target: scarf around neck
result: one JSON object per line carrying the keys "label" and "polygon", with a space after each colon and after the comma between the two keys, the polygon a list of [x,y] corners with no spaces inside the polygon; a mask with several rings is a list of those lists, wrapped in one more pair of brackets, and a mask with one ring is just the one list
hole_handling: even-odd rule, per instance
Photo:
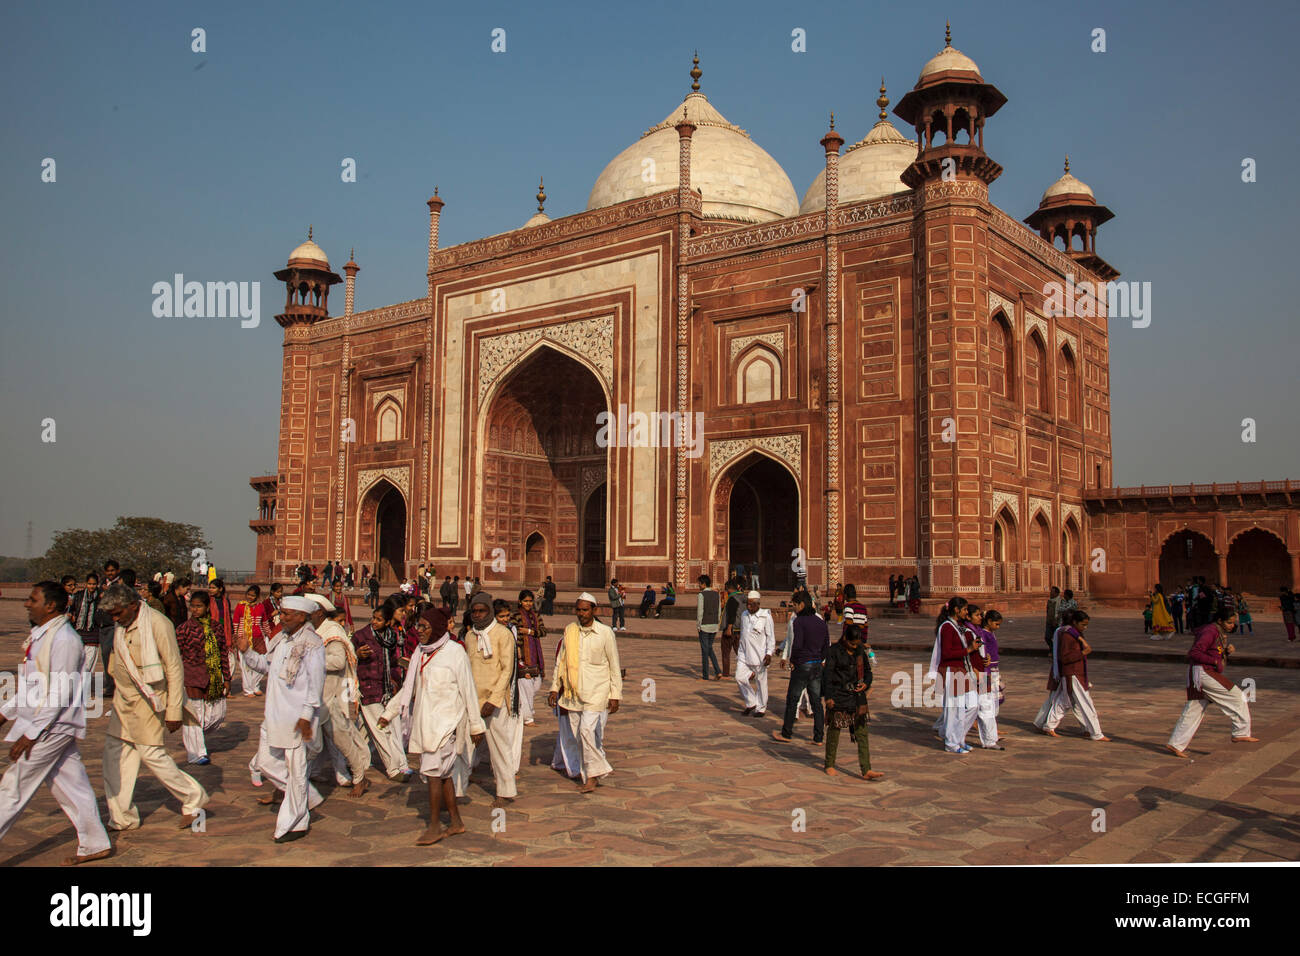
{"label": "scarf around neck", "polygon": [[412,729],[410,717],[413,706],[413,699],[416,686],[419,682],[424,667],[434,655],[444,648],[452,636],[448,632],[429,644],[419,644],[413,652],[407,674],[399,695],[399,712],[402,718],[402,725],[408,740]]}

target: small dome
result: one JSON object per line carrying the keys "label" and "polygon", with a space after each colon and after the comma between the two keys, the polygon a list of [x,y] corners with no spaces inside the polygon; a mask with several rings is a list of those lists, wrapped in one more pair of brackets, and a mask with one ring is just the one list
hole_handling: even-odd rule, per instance
{"label": "small dome", "polygon": [[978,67],[972,59],[951,46],[946,46],[942,51],[927,62],[923,68],[918,79],[918,84],[926,79],[930,75],[948,71],[959,71],[973,73],[982,80]]}
{"label": "small dome", "polygon": [[[915,161],[918,143],[905,137],[886,119],[881,119],[863,139],[849,147],[839,161],[839,202],[843,204],[881,198],[895,193],[911,191],[901,181],[901,174]],[[800,206],[800,214],[815,212],[826,208],[824,167],[807,191]]]}
{"label": "small dome", "polygon": [[551,222],[551,218],[544,213],[540,211],[536,213],[525,223],[523,228],[533,227]]}
{"label": "small dome", "polygon": [[1089,186],[1071,174],[1067,172],[1044,192],[1040,205],[1056,197],[1070,195],[1084,195],[1091,201],[1095,202],[1095,195]]}
{"label": "small dome", "polygon": [[678,188],[679,138],[675,128],[684,115],[696,126],[691,145],[691,186],[702,193],[704,218],[751,222],[765,222],[798,214],[798,199],[792,184],[782,167],[740,128],[728,122],[709,102],[703,93],[697,91],[687,95],[682,105],[610,161],[594,184],[586,208],[590,210]]}
{"label": "small dome", "polygon": [[311,238],[312,232],[310,228],[308,239],[293,250],[287,259],[291,263],[295,260],[307,260],[317,262],[328,270],[329,264],[326,254]]}

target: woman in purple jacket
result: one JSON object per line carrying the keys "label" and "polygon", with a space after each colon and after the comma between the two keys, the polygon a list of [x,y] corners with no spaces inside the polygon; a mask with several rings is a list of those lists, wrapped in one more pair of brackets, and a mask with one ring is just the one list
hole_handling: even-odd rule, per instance
{"label": "woman in purple jacket", "polygon": [[1232,743],[1256,743],[1259,739],[1252,736],[1249,709],[1243,691],[1225,676],[1226,659],[1236,650],[1232,644],[1227,643],[1227,635],[1235,629],[1237,622],[1235,610],[1220,607],[1213,622],[1196,628],[1194,643],[1187,656],[1189,664],[1188,673],[1187,702],[1165,749],[1180,758],[1187,758],[1186,750],[1199,726],[1210,703],[1214,703],[1232,720]]}

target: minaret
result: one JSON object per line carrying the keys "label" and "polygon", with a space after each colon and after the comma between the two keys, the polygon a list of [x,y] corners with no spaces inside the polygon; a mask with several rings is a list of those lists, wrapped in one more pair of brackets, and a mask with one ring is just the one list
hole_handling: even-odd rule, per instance
{"label": "minaret", "polygon": [[1095,238],[1097,227],[1113,218],[1114,214],[1106,207],[1097,203],[1092,188],[1071,174],[1068,154],[1065,159],[1064,174],[1044,192],[1038,208],[1023,221],[1035,229],[1046,242],[1053,243],[1058,236],[1064,240],[1067,255],[1104,281],[1109,281],[1118,277],[1120,273],[1095,253]]}
{"label": "minaret", "polygon": [[[351,327],[355,298],[355,280],[360,268],[354,257],[355,250],[351,248],[349,261],[343,266],[346,277],[345,284],[345,309],[343,319],[343,338],[340,373],[340,399],[339,420],[336,432],[338,443],[337,463],[334,548],[333,553],[336,560],[344,562],[345,498],[347,453],[352,442],[344,440],[347,435],[345,428],[349,420],[351,357]],[[354,425],[350,432],[354,439],[356,430]]]}
{"label": "minaret", "polygon": [[440,217],[441,211],[445,204],[438,194],[438,187],[435,186],[434,194],[427,202],[430,216],[427,269],[429,277],[429,295],[432,296],[432,275],[434,268],[435,253],[438,249]]}
{"label": "minaret", "polygon": [[916,424],[918,561],[926,594],[945,594],[966,587],[992,586],[984,577],[992,559],[992,483],[982,464],[989,427],[988,394],[979,387],[981,343],[987,341],[989,274],[988,186],[1002,171],[984,152],[984,124],[1007,100],[994,86],[985,83],[975,62],[952,46],[949,28],[943,49],[923,67],[915,87],[904,96],[894,111],[918,131],[918,155],[900,178],[913,189],[918,387]]}
{"label": "minaret", "polygon": [[[308,344],[312,325],[328,317],[328,294],[330,286],[343,280],[331,270],[325,253],[314,241],[309,226],[308,239],[290,253],[286,267],[273,274],[286,284],[287,293],[284,311],[274,318],[284,328],[277,496],[280,503],[275,546],[275,573],[286,576],[297,563],[308,558],[323,560],[327,554],[309,554],[310,535],[307,508],[306,450],[309,441]],[[327,523],[329,514],[316,516]]]}
{"label": "minaret", "polygon": [[835,230],[838,211],[839,181],[839,151],[845,141],[835,129],[832,111],[829,130],[820,141],[825,153],[825,238],[826,260],[825,287],[825,405],[826,427],[825,547],[826,561],[824,587],[830,588],[843,581],[843,548],[841,528],[841,357],[838,285],[838,254]]}
{"label": "minaret", "polygon": [[[675,126],[679,137],[678,223],[677,252],[676,407],[683,425],[689,420],[689,336],[690,326],[689,283],[686,265],[688,246],[691,233],[691,214],[688,207],[691,181],[691,151],[692,137],[697,128],[689,119],[684,105],[681,119]],[[675,466],[674,554],[673,577],[676,587],[680,589],[687,587],[687,539],[688,451],[684,441],[679,441],[678,447],[674,448]],[[698,92],[701,73],[697,51],[691,72],[693,92]]]}

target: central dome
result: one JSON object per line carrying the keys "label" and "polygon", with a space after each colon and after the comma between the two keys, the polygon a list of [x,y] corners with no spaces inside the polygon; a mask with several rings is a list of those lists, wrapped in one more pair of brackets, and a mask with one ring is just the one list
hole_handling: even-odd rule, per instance
{"label": "central dome", "polygon": [[799,203],[793,185],[779,164],[740,128],[729,123],[698,90],[687,95],[682,105],[607,164],[593,187],[586,208],[591,210],[679,188],[679,137],[675,127],[684,114],[696,127],[691,143],[691,186],[702,193],[704,218],[748,222],[763,222],[798,215]]}

